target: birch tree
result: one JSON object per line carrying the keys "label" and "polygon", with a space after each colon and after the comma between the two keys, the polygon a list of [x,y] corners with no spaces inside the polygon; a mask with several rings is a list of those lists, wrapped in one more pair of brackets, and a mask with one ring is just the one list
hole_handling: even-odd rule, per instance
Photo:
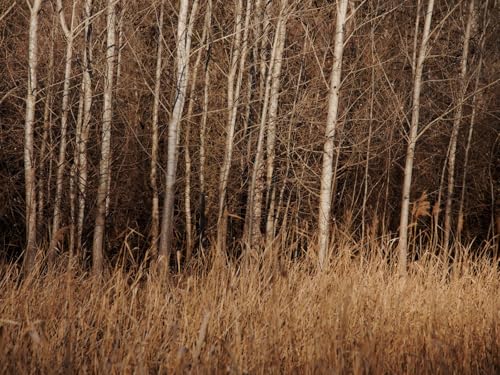
{"label": "birch tree", "polygon": [[328,112],[326,125],[321,178],[320,197],[318,222],[319,238],[319,268],[324,269],[328,260],[328,256],[330,223],[331,199],[333,172],[334,140],[338,119],[338,112],[340,92],[342,67],[342,62],[344,47],[344,37],[348,0],[340,0],[337,4],[337,11],[335,37],[334,44],[334,58],[332,70],[330,78],[330,84],[328,104]]}
{"label": "birch tree", "polygon": [[242,24],[243,20],[242,14],[243,10],[243,1],[239,0],[236,4],[235,17],[235,32],[232,44],[232,53],[228,78],[228,89],[227,93],[228,117],[226,127],[226,134],[224,160],[220,170],[219,189],[218,221],[217,232],[217,246],[218,250],[224,250],[224,245],[226,238],[226,226],[227,226],[225,214],[226,206],[226,193],[234,145],[234,138],[239,100],[244,67],[247,51],[248,35],[251,7],[251,1],[247,1],[245,16],[244,28]]}
{"label": "birch tree", "polygon": [[464,37],[461,61],[461,67],[458,79],[459,87],[460,85],[458,96],[452,131],[450,139],[448,166],[448,182],[446,206],[445,211],[444,244],[445,248],[448,248],[451,230],[453,196],[455,187],[455,175],[456,153],[459,130],[461,124],[463,103],[467,88],[466,82],[467,76],[467,63],[469,52],[469,44],[472,26],[475,16],[475,0],[470,0],[469,2],[468,17]]}
{"label": "birch tree", "polygon": [[288,14],[288,0],[282,0],[276,33],[278,46],[277,45],[276,59],[272,73],[272,80],[270,96],[270,101],[267,136],[266,141],[267,166],[266,173],[266,190],[267,194],[266,205],[268,208],[268,213],[266,223],[266,244],[270,245],[275,233],[274,225],[275,217],[275,200],[276,192],[273,180],[275,158],[276,136],[276,131],[278,116],[278,105],[281,82],[280,78],[283,60],[283,55],[286,36],[286,25]]}
{"label": "birch tree", "polygon": [[424,27],[421,44],[418,54],[414,77],[412,107],[412,114],[406,156],[402,194],[402,198],[399,233],[399,241],[398,245],[399,251],[399,270],[402,275],[406,275],[407,265],[408,241],[408,222],[413,165],[416,144],[418,132],[420,105],[420,96],[422,85],[422,76],[423,68],[427,52],[434,4],[434,0],[429,0],[425,17]]}
{"label": "birch tree", "polygon": [[106,68],[106,75],[104,83],[104,89],[101,143],[101,155],[99,167],[99,180],[98,184],[96,214],[95,225],[93,239],[93,271],[96,276],[102,275],[103,265],[103,246],[105,227],[106,202],[108,187],[108,181],[110,177],[111,141],[113,86],[116,54],[115,51],[115,0],[108,0],[106,9],[107,19]]}
{"label": "birch tree", "polygon": [[203,108],[200,129],[199,168],[200,195],[199,204],[199,226],[200,230],[199,235],[199,247],[202,248],[205,235],[204,230],[206,219],[206,190],[205,175],[206,153],[206,131],[208,115],[209,98],[210,76],[209,64],[210,60],[211,28],[212,0],[208,0],[207,7],[207,13],[211,13],[207,17],[209,23],[207,26],[207,42],[205,46],[206,55],[205,58],[204,75]]}
{"label": "birch tree", "polygon": [[[185,135],[185,145],[184,149],[185,163],[185,189],[184,193],[186,232],[186,253],[185,258],[187,263],[190,260],[193,248],[193,234],[191,208],[191,174],[192,162],[190,150],[190,145],[191,125],[195,100],[194,99],[199,68],[202,58],[203,53],[205,49],[200,47],[193,67],[193,72],[190,89],[190,95],[187,113],[187,119]],[[211,23],[211,4],[207,4],[202,34],[200,42],[201,45],[205,44],[207,39],[209,30]]]}
{"label": "birch tree", "polygon": [[151,158],[150,181],[152,189],[152,205],[151,218],[152,222],[151,227],[151,248],[154,256],[156,256],[158,252],[159,226],[159,220],[160,216],[159,209],[159,201],[157,177],[158,172],[158,151],[159,139],[158,120],[160,99],[160,95],[163,54],[163,47],[164,43],[163,38],[164,6],[164,0],[161,0],[158,24],[158,42],[155,77],[154,95],[152,119],[152,139]]}
{"label": "birch tree", "polygon": [[77,181],[78,191],[78,209],[76,223],[76,238],[75,245],[78,251],[81,247],[85,211],[88,169],[87,164],[87,145],[89,137],[90,123],[92,116],[91,112],[93,97],[91,74],[92,70],[92,33],[91,22],[92,16],[93,0],[86,0],[84,8],[85,17],[84,26],[84,42],[83,63],[82,88],[84,101],[83,106],[83,115],[81,127],[81,131],[77,135],[78,161]]}
{"label": "birch tree", "polygon": [[24,168],[25,182],[26,226],[26,244],[24,260],[24,268],[27,273],[33,268],[36,254],[36,221],[37,217],[36,212],[36,178],[34,160],[34,136],[35,114],[37,95],[37,76],[38,54],[38,21],[42,0],[34,0],[33,2],[27,1],[30,12],[29,37],[28,48],[28,72],[24,139]]}
{"label": "birch tree", "polygon": [[[269,67],[265,75],[265,80],[263,98],[255,158],[251,178],[249,192],[249,201],[246,222],[246,236],[251,247],[257,246],[260,240],[262,235],[260,226],[262,217],[262,202],[265,185],[263,178],[265,165],[264,164],[264,146],[266,132],[268,128],[270,116],[274,117],[271,127],[275,128],[275,123],[277,116],[277,109],[279,89],[280,84],[279,77],[281,70],[282,58],[286,28],[284,12],[288,3],[283,0],[272,45],[271,54],[269,61]],[[274,159],[272,153],[274,152],[275,132],[271,129],[270,139],[266,145],[269,153],[274,164]],[[272,176],[274,165],[269,164],[269,168],[267,172]],[[261,59],[266,58],[262,48],[261,53]],[[264,73],[264,68],[261,63],[261,74]],[[273,93],[273,100],[271,103],[271,97]]]}
{"label": "birch tree", "polygon": [[61,222],[61,209],[63,190],[63,182],[66,163],[67,134],[68,128],[68,118],[70,106],[69,102],[73,52],[75,14],[77,1],[73,1],[70,25],[67,24],[62,3],[62,0],[57,0],[57,11],[59,15],[60,24],[66,39],[66,45],[65,68],[63,88],[61,112],[61,130],[59,150],[56,178],[56,191],[54,207],[51,242],[48,255],[49,262],[53,264],[57,243],[60,237],[59,233]]}
{"label": "birch tree", "polygon": [[49,61],[46,93],[44,105],[43,124],[42,138],[38,165],[39,169],[38,188],[38,201],[37,218],[38,234],[42,233],[43,228],[44,214],[47,197],[45,190],[50,190],[50,186],[48,182],[50,179],[46,172],[46,162],[51,159],[50,156],[51,145],[49,143],[52,124],[52,111],[54,92],[53,86],[55,77],[54,70],[54,47],[55,41],[56,17],[54,16],[50,38],[51,40],[49,55]]}
{"label": "birch tree", "polygon": [[198,0],[195,0],[191,8],[190,22],[188,23],[189,0],[180,0],[178,19],[177,38],[177,48],[176,63],[177,67],[176,90],[172,114],[168,126],[166,182],[166,188],[162,216],[160,240],[159,253],[159,261],[167,268],[171,252],[173,228],[173,211],[175,191],[175,183],[177,171],[178,147],[179,131],[181,119],[184,107],[189,76],[189,57],[191,45],[191,36],[192,28],[188,26],[193,24],[197,12],[198,4]]}

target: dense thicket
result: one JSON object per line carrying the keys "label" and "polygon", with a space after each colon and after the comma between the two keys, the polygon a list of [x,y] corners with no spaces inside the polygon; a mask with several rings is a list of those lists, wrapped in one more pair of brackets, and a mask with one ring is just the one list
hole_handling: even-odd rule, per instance
{"label": "dense thicket", "polygon": [[[273,236],[282,238],[286,248],[304,250],[316,236],[320,179],[337,8],[335,1],[215,1],[200,1],[197,11],[190,5],[188,22],[192,22],[187,98],[180,125],[174,202],[173,247],[183,253],[214,243],[221,224],[219,207],[221,171],[227,148],[228,115],[236,105],[235,132],[223,215],[228,225],[223,231],[228,253],[238,252],[249,220],[250,195],[261,194],[260,229],[264,236],[269,215],[275,222]],[[391,0],[349,1],[335,147],[332,210],[334,236],[348,235],[358,239],[396,232],[398,228],[407,134],[410,121],[415,56],[427,2]],[[411,221],[419,219],[417,228],[426,240],[434,240],[445,220],[439,207],[427,210],[446,199],[447,158],[456,106],[463,104],[457,146],[452,217],[453,239],[458,233],[460,198],[464,189],[464,220],[461,241],[491,241],[500,225],[498,210],[500,173],[499,18],[498,2],[476,1],[465,82],[459,78],[464,37],[470,1],[436,1],[424,70],[420,106],[419,137],[416,148],[411,197],[416,204]],[[57,187],[58,158],[62,136],[63,96],[68,37],[61,28],[56,1],[43,1],[38,17],[38,84],[34,137],[37,197],[41,188],[44,199],[38,207],[37,242],[41,249],[57,248],[60,253],[74,246],[85,258],[89,258],[95,224],[102,140],[104,92],[107,80],[106,0],[94,0],[88,30],[85,26],[85,1],[62,1],[62,13],[69,21],[73,7],[75,33],[69,86],[67,144],[63,169],[60,231],[53,233],[52,226]],[[164,200],[168,127],[179,92],[177,44],[179,5],[177,1],[116,1],[116,34],[111,141],[111,176],[106,205],[105,256],[110,260],[126,243],[132,255],[139,260],[151,246],[151,184],[152,130],[158,45],[163,44],[159,97],[158,189],[160,201]],[[0,257],[18,257],[25,246],[25,197],[23,156],[28,74],[28,42],[29,10],[25,2],[1,0],[0,13]],[[88,146],[88,170],[84,198],[85,207],[81,248],[70,243],[71,227],[76,225],[80,165],[75,150],[81,141],[82,79],[85,69],[84,51],[90,51],[92,99]],[[276,33],[281,21],[286,27],[275,119],[262,121],[268,73],[276,63]],[[230,104],[227,85],[238,85],[238,74],[241,80],[237,99]],[[194,244],[187,243],[186,216],[192,225]],[[264,138],[262,162],[256,157],[260,132]],[[265,166],[256,168],[256,187],[251,189],[255,160]],[[158,27],[162,5],[164,9],[161,41]],[[463,103],[458,103],[462,84],[467,88]],[[472,116],[473,132],[465,165]],[[185,193],[187,165],[189,169],[189,191]],[[190,198],[189,216],[185,213],[186,196]],[[237,55],[234,82],[229,81]],[[271,176],[264,169],[272,162]],[[244,21],[249,10],[248,30]],[[418,213],[418,201],[425,209]],[[210,22],[205,21],[210,7]]]}

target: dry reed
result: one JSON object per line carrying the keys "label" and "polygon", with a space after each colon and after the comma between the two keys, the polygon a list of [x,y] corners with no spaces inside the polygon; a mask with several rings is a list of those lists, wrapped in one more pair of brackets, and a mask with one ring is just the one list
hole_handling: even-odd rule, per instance
{"label": "dry reed", "polygon": [[0,293],[0,373],[105,373],[199,373],[260,374],[277,373],[316,374],[348,373],[357,374],[494,374],[500,371],[500,272],[486,260],[475,260],[465,257],[451,271],[450,277],[442,277],[449,270],[432,256],[403,280],[383,258],[353,258],[343,254],[333,260],[329,271],[318,274],[307,260],[272,262],[251,260],[237,265],[214,261],[212,269],[202,269],[160,280],[143,270],[131,272],[116,269],[103,281],[95,281],[81,269],[54,270],[21,280],[16,266],[1,265]]}

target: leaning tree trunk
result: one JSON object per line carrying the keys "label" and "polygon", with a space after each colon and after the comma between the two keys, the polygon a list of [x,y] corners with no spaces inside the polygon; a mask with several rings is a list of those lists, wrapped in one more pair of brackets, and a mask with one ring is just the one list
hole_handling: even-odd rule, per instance
{"label": "leaning tree trunk", "polygon": [[[159,253],[159,260],[163,265],[164,269],[168,267],[172,246],[173,222],[173,212],[175,189],[175,183],[177,168],[179,129],[184,106],[189,76],[189,58],[191,43],[191,31],[188,24],[188,16],[189,0],[181,0],[178,19],[177,40],[177,54],[176,61],[177,65],[176,92],[174,105],[168,128],[168,141],[166,182],[166,189],[162,216]],[[191,21],[195,17],[198,6],[198,0],[195,0],[191,10]]]}
{"label": "leaning tree trunk", "polygon": [[446,205],[445,212],[444,241],[444,245],[445,249],[448,248],[451,231],[452,211],[452,202],[455,186],[455,173],[456,153],[459,130],[462,119],[462,109],[467,87],[466,83],[467,63],[469,52],[469,44],[471,33],[472,25],[475,17],[474,12],[475,4],[475,0],[470,0],[469,5],[469,13],[464,38],[463,49],[461,61],[461,70],[459,76],[459,85],[460,85],[458,101],[455,114],[450,142],[448,164],[448,184]]}
{"label": "leaning tree trunk", "polygon": [[42,0],[35,0],[32,5],[29,1],[28,4],[30,11],[29,42],[28,49],[28,75],[26,105],[24,145],[24,162],[25,184],[26,216],[26,245],[24,261],[24,271],[29,272],[33,267],[36,255],[36,183],[34,159],[34,136],[35,114],[37,91],[37,75],[38,53],[38,18]]}
{"label": "leaning tree trunk", "polygon": [[107,5],[107,44],[106,57],[107,63],[106,76],[104,84],[104,97],[102,123],[101,157],[99,168],[99,178],[97,196],[97,212],[95,222],[93,241],[93,271],[96,276],[101,276],[103,268],[103,244],[105,227],[106,199],[110,175],[111,143],[112,110],[113,90],[113,85],[115,65],[115,38],[115,0],[108,0]]}
{"label": "leaning tree trunk", "polygon": [[428,44],[433,10],[434,4],[434,0],[429,0],[425,20],[421,46],[418,55],[417,63],[415,69],[412,108],[412,116],[406,156],[402,194],[402,199],[399,234],[399,270],[402,275],[406,275],[407,265],[408,239],[408,219],[409,213],[410,195],[415,148],[418,132],[420,104],[420,97],[422,82],[422,74],[424,63],[428,49]]}
{"label": "leaning tree trunk", "polygon": [[341,81],[342,61],[344,46],[344,33],[346,18],[348,0],[340,0],[337,9],[336,29],[334,45],[334,59],[333,66],[330,78],[330,85],[328,109],[328,113],[326,125],[325,138],[321,179],[319,213],[318,219],[319,239],[319,268],[324,269],[328,259],[329,236],[330,224],[331,199],[333,172],[334,140],[338,119],[339,98]]}

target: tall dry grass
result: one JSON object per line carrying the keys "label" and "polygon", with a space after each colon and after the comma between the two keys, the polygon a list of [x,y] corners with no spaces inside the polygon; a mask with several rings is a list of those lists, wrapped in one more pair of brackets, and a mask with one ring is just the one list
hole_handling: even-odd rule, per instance
{"label": "tall dry grass", "polygon": [[369,260],[340,252],[327,272],[316,274],[310,260],[270,262],[269,254],[237,265],[216,260],[210,269],[199,267],[195,271],[162,279],[142,270],[128,272],[118,269],[99,282],[78,268],[39,273],[21,280],[16,266],[1,266],[0,292],[0,372],[8,374],[37,373],[97,373],[101,374],[194,373],[263,374],[275,373],[316,374],[348,373],[357,374],[494,374],[500,372],[500,273],[488,260],[464,259],[450,269],[433,256],[412,268],[406,279],[401,279],[385,259],[376,256]]}

